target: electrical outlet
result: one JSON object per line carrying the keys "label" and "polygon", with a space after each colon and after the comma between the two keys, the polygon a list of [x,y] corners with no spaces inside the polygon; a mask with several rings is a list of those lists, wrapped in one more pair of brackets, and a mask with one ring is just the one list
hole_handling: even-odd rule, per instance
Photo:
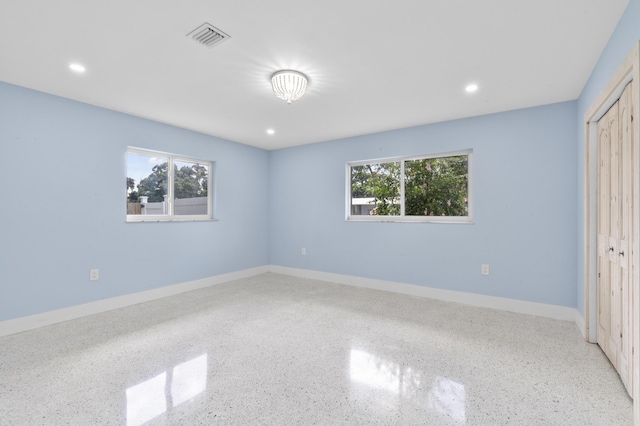
{"label": "electrical outlet", "polygon": [[301,250],[301,255],[306,256],[307,252],[306,253],[306,248],[303,247]]}
{"label": "electrical outlet", "polygon": [[489,265],[487,264],[482,264],[481,269],[481,274],[484,275],[489,275]]}
{"label": "electrical outlet", "polygon": [[97,269],[91,269],[90,272],[90,280],[93,281],[97,281],[99,278],[99,270]]}

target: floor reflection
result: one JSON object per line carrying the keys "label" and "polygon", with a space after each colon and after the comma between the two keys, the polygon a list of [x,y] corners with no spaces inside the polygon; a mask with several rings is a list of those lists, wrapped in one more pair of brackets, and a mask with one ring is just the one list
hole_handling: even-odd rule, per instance
{"label": "floor reflection", "polygon": [[[436,416],[448,418],[458,425],[466,425],[465,400],[465,389],[464,385],[448,378],[437,376],[431,383],[424,372],[408,367],[404,367],[390,360],[359,349],[350,349],[349,371],[352,387],[352,397],[358,400],[364,399],[374,410],[397,410],[403,405],[410,404],[421,408]],[[363,390],[361,385],[365,385],[367,389]]]}
{"label": "floor reflection", "polygon": [[134,426],[140,425],[191,399],[206,390],[207,370],[207,354],[202,354],[201,356],[177,365],[168,373],[166,371],[150,379],[131,387],[126,390],[127,404],[127,426]]}
{"label": "floor reflection", "polygon": [[429,407],[452,419],[459,424],[466,424],[465,401],[465,386],[445,377],[436,377],[429,393],[428,402]]}
{"label": "floor reflection", "polygon": [[371,387],[384,389],[397,394],[400,392],[400,366],[377,357],[363,351],[352,349],[350,355],[350,375],[352,381],[363,383]]}
{"label": "floor reflection", "polygon": [[126,393],[127,399],[127,425],[132,426],[136,426],[144,423],[165,412],[167,407],[165,394],[166,372],[127,389]]}
{"label": "floor reflection", "polygon": [[204,354],[194,359],[178,365],[173,370],[173,377],[171,389],[172,400],[174,407],[192,398],[201,393],[206,389],[207,371],[207,355]]}

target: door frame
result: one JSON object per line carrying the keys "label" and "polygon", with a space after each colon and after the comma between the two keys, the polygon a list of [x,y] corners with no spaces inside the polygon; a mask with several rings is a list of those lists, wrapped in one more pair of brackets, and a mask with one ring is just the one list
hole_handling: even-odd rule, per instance
{"label": "door frame", "polygon": [[597,159],[597,122],[619,98],[628,83],[634,81],[632,92],[632,109],[634,117],[633,124],[633,208],[634,214],[632,219],[633,253],[631,261],[632,276],[631,283],[633,293],[633,321],[634,325],[633,338],[634,353],[632,362],[633,366],[634,425],[640,425],[640,326],[640,235],[640,64],[640,41],[633,48],[602,90],[585,115],[585,190],[584,197],[585,227],[584,231],[585,297],[585,321],[584,328],[586,340],[593,343],[596,341],[597,324],[597,279],[596,275],[597,255]]}

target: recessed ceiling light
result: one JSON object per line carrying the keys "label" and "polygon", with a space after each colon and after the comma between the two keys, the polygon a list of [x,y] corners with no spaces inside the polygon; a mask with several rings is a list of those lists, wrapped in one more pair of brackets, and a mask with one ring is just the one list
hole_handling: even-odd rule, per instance
{"label": "recessed ceiling light", "polygon": [[82,73],[86,71],[85,67],[82,65],[78,63],[71,63],[70,65],[69,63],[69,68],[73,71],[78,73]]}
{"label": "recessed ceiling light", "polygon": [[465,87],[466,92],[471,93],[476,92],[478,89],[478,85],[474,84],[470,84]]}
{"label": "recessed ceiling light", "polygon": [[266,132],[267,134],[271,135],[275,134],[275,130],[273,129],[267,129]]}

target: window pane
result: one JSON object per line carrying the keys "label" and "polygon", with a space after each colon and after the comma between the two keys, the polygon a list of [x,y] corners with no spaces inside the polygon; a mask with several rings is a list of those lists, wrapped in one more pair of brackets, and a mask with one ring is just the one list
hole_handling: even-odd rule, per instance
{"label": "window pane", "polygon": [[405,215],[410,216],[468,216],[468,155],[456,156],[405,161]]}
{"label": "window pane", "polygon": [[208,215],[208,190],[209,166],[191,162],[174,161],[174,168],[175,181],[174,186],[174,215]]}
{"label": "window pane", "polygon": [[166,201],[168,178],[167,174],[168,170],[168,158],[154,155],[146,155],[131,153],[127,153],[127,215],[164,215],[169,214]]}
{"label": "window pane", "polygon": [[390,162],[388,163],[375,163],[355,166],[351,166],[351,215],[400,215],[400,162]]}

